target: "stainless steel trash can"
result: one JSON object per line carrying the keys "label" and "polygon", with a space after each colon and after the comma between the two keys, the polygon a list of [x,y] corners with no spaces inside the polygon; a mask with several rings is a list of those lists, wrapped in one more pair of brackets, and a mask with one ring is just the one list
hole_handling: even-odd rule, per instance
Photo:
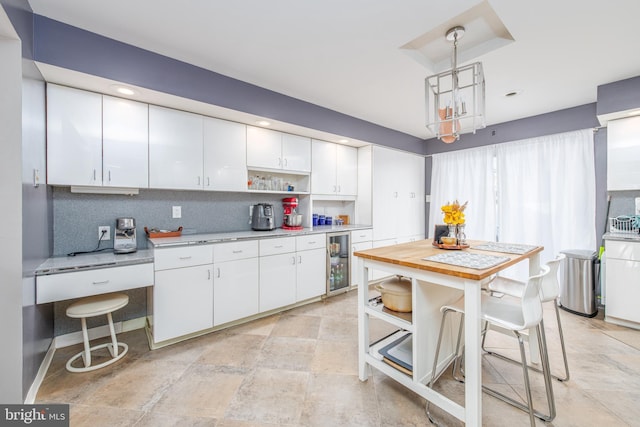
{"label": "stainless steel trash can", "polygon": [[599,276],[599,265],[596,251],[584,250],[566,250],[561,252],[567,256],[561,268],[560,295],[560,306],[566,311],[583,316],[590,317],[597,315],[596,292],[597,284]]}

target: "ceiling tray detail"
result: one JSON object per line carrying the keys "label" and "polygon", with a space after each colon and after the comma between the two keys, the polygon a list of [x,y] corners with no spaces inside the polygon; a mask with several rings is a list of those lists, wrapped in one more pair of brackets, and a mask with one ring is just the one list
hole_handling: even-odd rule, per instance
{"label": "ceiling tray detail", "polygon": [[451,45],[445,38],[446,31],[455,26],[463,26],[468,31],[458,50],[459,63],[465,63],[513,42],[515,40],[486,0],[477,5],[454,17],[400,47],[400,49],[430,70],[435,73],[451,68]]}

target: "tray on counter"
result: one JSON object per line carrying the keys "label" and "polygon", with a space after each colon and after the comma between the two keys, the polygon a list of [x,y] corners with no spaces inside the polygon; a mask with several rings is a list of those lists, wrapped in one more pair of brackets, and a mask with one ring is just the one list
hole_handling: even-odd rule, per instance
{"label": "tray on counter", "polygon": [[432,244],[433,246],[441,249],[452,250],[457,250],[466,249],[470,247],[470,245],[469,244],[457,245],[449,245],[438,243],[434,241]]}
{"label": "tray on counter", "polygon": [[161,230],[153,229],[149,230],[147,227],[143,227],[145,232],[149,238],[153,238],[176,237],[180,237],[183,229],[182,225],[176,230],[171,231],[165,230]]}

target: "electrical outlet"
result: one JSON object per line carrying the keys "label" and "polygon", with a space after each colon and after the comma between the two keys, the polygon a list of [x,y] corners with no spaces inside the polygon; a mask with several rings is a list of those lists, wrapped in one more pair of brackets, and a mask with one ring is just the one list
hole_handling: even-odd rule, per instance
{"label": "electrical outlet", "polygon": [[[98,237],[100,240],[101,236],[103,241],[108,240],[110,240],[110,226],[99,226],[98,229]],[[103,234],[103,230],[104,232],[104,237]]]}
{"label": "electrical outlet", "polygon": [[172,209],[172,218],[176,219],[177,218],[181,218],[181,206],[173,206]]}

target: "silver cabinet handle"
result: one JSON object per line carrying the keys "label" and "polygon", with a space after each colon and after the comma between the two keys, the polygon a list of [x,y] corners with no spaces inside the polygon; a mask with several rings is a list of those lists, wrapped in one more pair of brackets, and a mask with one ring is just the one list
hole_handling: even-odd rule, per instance
{"label": "silver cabinet handle", "polygon": [[341,191],[341,186],[339,185],[336,187],[338,188],[337,192],[340,193]]}
{"label": "silver cabinet handle", "polygon": [[286,158],[284,158],[284,165],[285,167],[288,166],[288,159]]}
{"label": "silver cabinet handle", "polygon": [[309,242],[307,243],[309,244],[316,244],[316,241],[311,241]]}
{"label": "silver cabinet handle", "polygon": [[210,183],[210,177],[207,177],[207,186],[208,186],[212,185]]}
{"label": "silver cabinet handle", "polygon": [[201,178],[199,175],[197,178],[197,185],[199,186],[201,183]]}
{"label": "silver cabinet handle", "polygon": [[298,261],[300,265],[302,262],[302,258],[303,257],[299,256],[299,261]]}
{"label": "silver cabinet handle", "polygon": [[284,246],[282,245],[278,245],[274,246],[274,248],[281,248]]}
{"label": "silver cabinet handle", "polygon": [[282,166],[282,158],[278,158],[278,166]]}
{"label": "silver cabinet handle", "polygon": [[179,257],[179,259],[184,260],[190,259],[193,257],[191,256],[181,256],[183,257]]}
{"label": "silver cabinet handle", "polygon": [[221,276],[221,270],[218,266],[217,271],[217,278],[220,278]]}
{"label": "silver cabinet handle", "polygon": [[92,281],[93,285],[101,285],[108,284],[109,282],[109,280],[105,280],[103,281]]}
{"label": "silver cabinet handle", "polygon": [[296,260],[294,255],[292,258],[292,264],[295,265],[296,264]]}
{"label": "silver cabinet handle", "polygon": [[208,273],[207,276],[207,280],[210,280],[211,278],[211,272],[208,268],[207,273]]}
{"label": "silver cabinet handle", "polygon": [[93,180],[96,181],[96,169],[93,169]]}
{"label": "silver cabinet handle", "polygon": [[394,192],[393,195],[394,198],[397,198],[398,196],[398,192]]}
{"label": "silver cabinet handle", "polygon": [[111,182],[111,172],[109,169],[108,174],[108,181]]}
{"label": "silver cabinet handle", "polygon": [[232,252],[232,253],[237,254],[239,254],[243,252],[243,250],[235,250],[233,251]]}

